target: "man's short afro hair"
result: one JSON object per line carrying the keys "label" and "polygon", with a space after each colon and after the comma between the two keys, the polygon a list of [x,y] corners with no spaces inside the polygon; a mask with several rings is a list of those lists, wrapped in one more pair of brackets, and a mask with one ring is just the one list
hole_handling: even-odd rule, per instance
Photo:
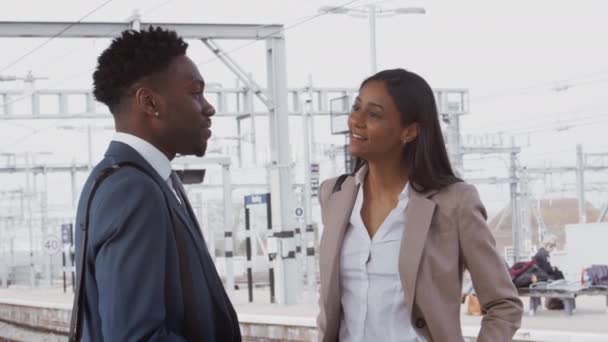
{"label": "man's short afro hair", "polygon": [[99,56],[97,68],[93,75],[94,87],[94,95],[97,100],[107,105],[112,111],[133,84],[144,77],[166,69],[174,58],[185,54],[188,44],[173,31],[151,26],[146,30],[139,31],[129,30],[124,31],[120,37],[114,39],[109,47]]}

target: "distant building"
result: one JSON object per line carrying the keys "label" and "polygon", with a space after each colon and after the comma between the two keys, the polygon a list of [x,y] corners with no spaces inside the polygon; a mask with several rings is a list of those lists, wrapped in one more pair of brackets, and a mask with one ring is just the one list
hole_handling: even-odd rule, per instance
{"label": "distant building", "polygon": [[[578,200],[575,198],[558,198],[556,199],[542,199],[539,204],[536,200],[530,201],[530,220],[529,225],[531,238],[529,246],[524,246],[524,249],[529,248],[528,253],[534,253],[536,249],[542,245],[544,241],[540,241],[539,222],[543,223],[545,228],[542,235],[545,241],[550,240],[556,242],[556,250],[563,250],[565,245],[565,226],[569,224],[574,224],[579,222],[578,207]],[[509,260],[513,245],[512,234],[512,211],[510,205],[503,209],[494,217],[489,222],[489,227],[495,237],[498,251]],[[599,216],[599,210],[587,202],[586,206],[587,222],[596,222]],[[522,235],[522,239],[526,238]]]}

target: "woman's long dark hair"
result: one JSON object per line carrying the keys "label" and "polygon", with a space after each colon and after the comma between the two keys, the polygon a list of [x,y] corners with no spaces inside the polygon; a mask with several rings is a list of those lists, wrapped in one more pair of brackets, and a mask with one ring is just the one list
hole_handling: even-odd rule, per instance
{"label": "woman's long dark hair", "polygon": [[[406,144],[403,150],[403,157],[406,163],[410,185],[416,192],[425,192],[431,190],[438,190],[451,184],[461,181],[454,173],[449,160],[440,125],[433,91],[427,82],[417,74],[401,69],[383,70],[368,78],[361,84],[361,88],[370,81],[382,81],[401,115],[401,122],[404,126],[413,123],[419,123],[419,132],[417,138]],[[366,161],[359,158],[355,160],[353,173],[354,175]]]}

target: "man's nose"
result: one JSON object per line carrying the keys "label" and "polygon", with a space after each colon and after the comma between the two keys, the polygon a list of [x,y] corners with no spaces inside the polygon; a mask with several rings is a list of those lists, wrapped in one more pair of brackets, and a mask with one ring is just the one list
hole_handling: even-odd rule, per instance
{"label": "man's nose", "polygon": [[203,115],[208,116],[206,117],[211,117],[215,115],[216,114],[216,110],[215,109],[212,105],[207,102],[206,104],[207,105],[203,107]]}

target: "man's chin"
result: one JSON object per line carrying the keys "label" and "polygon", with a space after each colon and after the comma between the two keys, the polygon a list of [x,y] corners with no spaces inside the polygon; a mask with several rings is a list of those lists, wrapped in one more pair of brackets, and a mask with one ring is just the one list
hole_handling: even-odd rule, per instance
{"label": "man's chin", "polygon": [[206,145],[201,148],[197,149],[197,151],[193,154],[197,157],[202,157],[204,156],[206,152],[207,147]]}
{"label": "man's chin", "polygon": [[183,156],[191,156],[202,157],[206,154],[207,146],[205,145],[206,146],[201,146],[191,147],[187,149],[183,149],[182,153],[178,151],[178,155],[179,154]]}

